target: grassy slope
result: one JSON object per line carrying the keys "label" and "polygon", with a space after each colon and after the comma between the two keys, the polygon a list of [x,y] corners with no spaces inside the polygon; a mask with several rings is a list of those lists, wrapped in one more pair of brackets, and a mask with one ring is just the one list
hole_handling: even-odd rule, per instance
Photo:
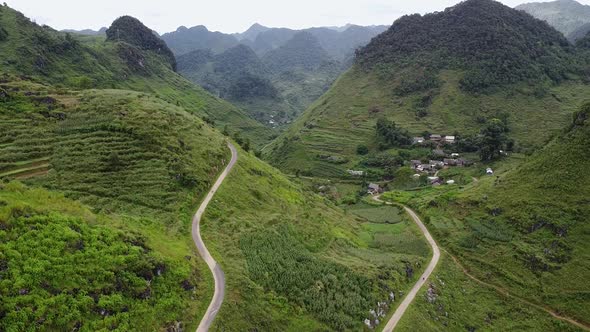
{"label": "grassy slope", "polygon": [[[590,140],[590,128],[587,119],[585,125],[579,125],[554,140],[545,148],[515,167],[509,167],[497,177],[486,177],[464,190],[439,189],[410,198],[408,202],[420,210],[441,243],[459,259],[473,275],[482,280],[507,290],[511,293],[587,324],[590,317],[587,278],[590,274],[589,260],[590,254],[587,244],[589,231],[587,217],[590,213],[588,206],[590,179],[587,173],[587,166],[590,162],[588,151]],[[487,326],[484,320],[472,321],[478,329]],[[467,304],[450,304],[456,312],[462,310]],[[458,290],[449,292],[448,296],[458,296]],[[441,328],[440,322],[430,322],[434,327]],[[444,269],[441,273],[451,274],[453,269]],[[456,317],[457,323],[468,321],[464,318]],[[424,314],[416,311],[414,319]],[[490,305],[492,313],[499,311]],[[431,306],[422,304],[421,310]],[[534,323],[528,329],[535,329]]]}
{"label": "grassy slope", "polygon": [[[129,316],[121,316],[114,324],[125,329],[150,330],[159,328],[178,320],[189,326],[195,325],[199,315],[206,307],[210,290],[210,278],[206,268],[199,260],[184,258],[196,255],[188,231],[190,227],[190,217],[202,194],[208,188],[229,155],[221,135],[209,127],[199,118],[181,108],[144,93],[120,90],[92,90],[64,93],[53,88],[24,81],[18,81],[2,85],[11,96],[0,111],[1,141],[0,173],[5,174],[24,168],[38,160],[45,161],[48,170],[46,174],[27,180],[28,184],[44,186],[64,193],[91,206],[92,210],[110,216],[104,223],[107,228],[121,228],[126,232],[133,231],[146,238],[155,255],[174,259],[175,265],[171,265],[166,272],[175,280],[182,276],[191,280],[188,285],[198,285],[193,291],[184,291],[181,282],[168,284],[166,292],[184,294],[182,302],[170,301],[167,311],[174,320],[166,319],[152,311],[133,310]],[[68,324],[75,324],[59,308],[51,311]],[[88,316],[84,321],[95,325],[96,316]],[[31,199],[26,193],[21,199]],[[121,306],[116,310],[128,310]],[[145,317],[137,318],[143,313]]]}
{"label": "grassy slope", "polygon": [[[405,216],[395,217],[398,211],[362,206],[345,213],[323,198],[311,194],[298,185],[292,183],[279,172],[241,151],[238,165],[219,191],[206,214],[203,229],[205,240],[225,271],[227,280],[226,301],[215,324],[215,330],[250,330],[281,331],[362,329],[362,322],[377,300],[386,300],[390,290],[395,292],[406,289],[414,278],[408,281],[405,274],[405,261],[418,271],[416,264],[423,264],[429,254],[428,247],[410,221]],[[383,224],[383,214],[392,214],[391,220],[397,224]]]}
{"label": "grassy slope", "polygon": [[81,89],[90,87],[126,89],[151,93],[170,103],[179,105],[201,117],[207,117],[215,121],[217,127],[221,128],[226,125],[242,132],[256,144],[261,144],[270,139],[271,131],[266,128],[229,103],[214,97],[174,72],[164,58],[149,52],[141,51],[128,44],[105,42],[103,37],[74,37],[68,40],[63,33],[35,25],[19,13],[7,7],[0,7],[0,25],[7,33],[7,39],[0,42],[0,52],[3,56],[2,71],[17,75],[27,75],[35,81],[71,89]]}
{"label": "grassy slope", "polygon": [[[421,118],[416,116],[415,105],[421,95],[416,93],[401,98],[392,92],[399,83],[395,80],[384,85],[375,72],[367,73],[354,67],[344,74],[326,94],[317,101],[280,137],[265,152],[272,163],[284,170],[291,172],[296,170],[309,171],[315,175],[327,177],[341,176],[347,168],[354,167],[360,158],[356,154],[357,145],[364,144],[376,151],[374,126],[377,118],[384,116],[395,121],[412,133],[418,135],[427,130],[433,133],[452,134],[456,131],[462,134],[478,133],[481,124],[477,118],[491,118],[504,113],[509,114],[510,134],[522,148],[539,147],[568,122],[572,111],[579,107],[590,89],[587,85],[574,81],[550,88],[544,97],[536,97],[525,87],[513,87],[511,92],[504,90],[492,94],[474,95],[462,92],[459,88],[460,72],[444,71],[439,76],[443,84],[428,109],[428,116]],[[349,163],[335,164],[318,159],[318,154],[344,158]]]}
{"label": "grassy slope", "polygon": [[0,184],[0,294],[3,299],[0,305],[0,329],[8,331],[41,330],[71,330],[77,328],[83,331],[117,330],[134,331],[157,330],[163,327],[171,327],[182,321],[184,326],[194,326],[197,312],[204,311],[206,302],[194,300],[207,298],[206,276],[202,276],[197,268],[198,261],[184,259],[192,250],[192,244],[184,238],[167,232],[163,225],[152,220],[110,215],[95,214],[87,207],[46,190],[28,188],[19,183]]}

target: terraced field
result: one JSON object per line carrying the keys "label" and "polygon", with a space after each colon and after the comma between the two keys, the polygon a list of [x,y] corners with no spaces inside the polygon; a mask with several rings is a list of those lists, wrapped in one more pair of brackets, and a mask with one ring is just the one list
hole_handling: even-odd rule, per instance
{"label": "terraced field", "polygon": [[[154,215],[170,222],[178,218],[175,213],[187,205],[186,197],[194,197],[189,192],[201,192],[209,187],[211,179],[221,167],[226,154],[221,135],[212,135],[212,130],[199,119],[174,106],[146,94],[125,91],[108,90],[104,91],[88,91],[75,95],[60,95],[52,91],[46,95],[30,97],[31,91],[25,91],[16,95],[4,110],[0,111],[0,178],[19,179],[65,193],[68,197],[76,199],[105,212],[122,212],[143,215]],[[11,106],[16,106],[24,112],[14,112]],[[38,103],[41,98],[47,103]]]}

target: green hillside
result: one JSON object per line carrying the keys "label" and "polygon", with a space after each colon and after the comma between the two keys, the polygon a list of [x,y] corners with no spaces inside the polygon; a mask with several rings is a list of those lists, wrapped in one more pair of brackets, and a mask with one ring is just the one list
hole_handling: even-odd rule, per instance
{"label": "green hillside", "polygon": [[0,24],[4,37],[0,37],[0,52],[3,56],[2,72],[18,76],[26,75],[28,79],[66,89],[124,89],[144,92],[155,95],[164,101],[178,105],[214,123],[219,129],[227,125],[244,134],[257,144],[261,144],[268,140],[271,134],[269,130],[230,104],[209,94],[174,72],[175,62],[171,54],[165,51],[159,52],[163,45],[142,22],[129,19],[131,23],[117,21],[110,39],[106,41],[100,37],[80,37],[55,31],[48,27],[40,27],[18,12],[4,6],[0,7]]}
{"label": "green hillside", "polygon": [[[573,122],[544,148],[517,165],[508,166],[498,172],[498,176],[486,177],[463,190],[444,188],[417,195],[408,202],[419,210],[442,245],[461,262],[472,275],[487,283],[512,294],[512,302],[535,311],[541,307],[590,326],[587,277],[590,271],[588,242],[589,226],[587,221],[589,213],[590,177],[586,171],[589,163],[588,145],[590,141],[590,104],[585,104],[579,112],[575,113]],[[458,312],[466,305],[449,300],[461,293],[459,289],[442,290],[442,299],[450,312]],[[411,320],[419,320],[423,310],[429,310],[433,304],[419,303],[419,309],[406,318],[408,327],[415,326]],[[564,322],[552,327],[541,328],[533,322],[527,322],[538,329],[563,330],[573,326]],[[457,324],[465,323],[469,318],[451,314],[449,320]],[[495,320],[497,309],[491,309],[492,301],[482,306],[491,312],[491,321]],[[476,326],[478,330],[487,325],[482,313]],[[441,271],[450,279],[449,273],[457,268],[440,267]],[[429,319],[433,328],[440,328],[444,319],[437,323]],[[549,314],[537,311],[548,319]]]}
{"label": "green hillside", "polygon": [[[586,62],[585,57],[548,25],[525,14],[488,0],[469,0],[443,12],[423,16],[415,15],[399,19],[391,29],[373,40],[368,46],[357,53],[357,63],[346,73],[340,77],[328,92],[317,101],[281,136],[264,151],[274,165],[290,172],[298,171],[325,177],[342,177],[347,169],[362,168],[367,156],[357,155],[357,147],[361,145],[369,147],[369,157],[383,152],[375,127],[378,119],[384,118],[393,121],[413,137],[427,133],[465,137],[477,135],[487,122],[494,118],[504,119],[509,129],[508,136],[515,141],[515,149],[524,152],[541,146],[569,121],[570,114],[582,103],[589,90],[579,66]],[[482,20],[490,24],[479,24]]]}
{"label": "green hillside", "polygon": [[208,210],[202,227],[205,240],[224,269],[227,279],[226,300],[212,330],[225,331],[262,330],[267,331],[291,330],[296,331],[363,330],[363,320],[370,318],[369,311],[376,308],[377,301],[388,302],[387,308],[397,305],[397,301],[392,304],[387,300],[392,291],[397,298],[410,287],[430,255],[429,248],[417,228],[402,211],[393,207],[376,207],[363,203],[343,211],[326,199],[310,193],[309,189],[290,181],[278,171],[255,158],[241,152],[237,167],[219,190],[213,203]]}

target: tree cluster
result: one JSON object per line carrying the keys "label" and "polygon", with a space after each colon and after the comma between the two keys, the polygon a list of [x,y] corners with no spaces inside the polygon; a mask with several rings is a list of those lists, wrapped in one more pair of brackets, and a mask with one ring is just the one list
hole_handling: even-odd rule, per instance
{"label": "tree cluster", "polygon": [[408,132],[408,131],[400,127],[393,121],[388,120],[384,118],[377,119],[376,132],[377,136],[382,143],[384,148],[397,147],[410,145],[412,142],[412,138]]}

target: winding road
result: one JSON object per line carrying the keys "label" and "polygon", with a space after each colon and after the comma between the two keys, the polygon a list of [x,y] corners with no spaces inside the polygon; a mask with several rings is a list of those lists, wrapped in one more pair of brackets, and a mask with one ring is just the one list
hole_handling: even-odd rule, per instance
{"label": "winding road", "polygon": [[200,255],[206,262],[213,275],[215,284],[215,288],[213,297],[207,310],[196,331],[199,332],[204,332],[208,331],[216,316],[223,302],[225,290],[225,276],[220,266],[214,259],[203,242],[200,232],[200,221],[207,207],[214,195],[221,185],[236,163],[238,158],[238,154],[236,149],[232,144],[228,142],[228,146],[231,151],[231,160],[212,187],[200,206],[193,218],[192,223],[192,237]]}
{"label": "winding road", "polygon": [[[383,330],[385,332],[392,332],[417,294],[420,289],[426,282],[432,273],[439,261],[440,257],[440,250],[433,238],[417,214],[409,208],[404,206],[404,209],[418,226],[432,248],[433,254],[431,261],[425,270],[411,290],[406,296],[386,325]],[[374,200],[384,203],[388,205],[392,205],[392,203],[382,201],[378,196],[373,196]]]}

